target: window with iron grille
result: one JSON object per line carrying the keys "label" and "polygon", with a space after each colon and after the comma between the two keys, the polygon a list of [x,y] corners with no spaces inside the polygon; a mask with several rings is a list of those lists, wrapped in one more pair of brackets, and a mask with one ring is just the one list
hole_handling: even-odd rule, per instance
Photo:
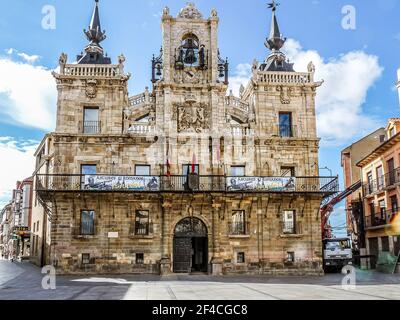
{"label": "window with iron grille", "polygon": [[139,265],[143,265],[144,263],[144,254],[142,253],[136,253],[136,264]]}
{"label": "window with iron grille", "polygon": [[135,235],[142,235],[146,236],[149,235],[150,231],[149,211],[139,210],[137,212],[136,210],[135,225]]}
{"label": "window with iron grille", "polygon": [[85,107],[84,110],[83,131],[83,133],[88,134],[96,134],[100,133],[99,111],[99,108],[87,107]]}
{"label": "window with iron grille", "polygon": [[233,235],[246,235],[246,224],[245,211],[241,210],[237,210],[239,211],[233,211],[232,217],[230,234]]}
{"label": "window with iron grille", "polygon": [[90,254],[82,254],[82,263],[83,265],[87,265],[90,264]]}
{"label": "window with iron grille", "polygon": [[283,216],[283,233],[286,234],[295,234],[296,232],[296,228],[295,224],[296,222],[295,211],[291,210],[287,210],[289,211],[284,211]]}
{"label": "window with iron grille", "polygon": [[279,113],[279,131],[280,137],[293,137],[292,117],[292,114],[288,112],[284,112],[286,113]]}
{"label": "window with iron grille", "polygon": [[295,253],[293,252],[287,252],[286,262],[289,263],[294,263],[295,261]]}
{"label": "window with iron grille", "polygon": [[95,210],[83,210],[81,213],[81,235],[95,235],[94,228]]}
{"label": "window with iron grille", "polygon": [[245,253],[243,252],[238,252],[237,255],[237,262],[238,264],[242,264],[245,263]]}

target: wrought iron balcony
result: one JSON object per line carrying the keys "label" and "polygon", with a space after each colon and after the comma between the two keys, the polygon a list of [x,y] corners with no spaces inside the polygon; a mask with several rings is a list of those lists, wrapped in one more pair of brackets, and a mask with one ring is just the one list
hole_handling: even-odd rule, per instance
{"label": "wrought iron balcony", "polygon": [[252,193],[317,193],[329,196],[339,192],[339,188],[338,177],[237,177],[215,176],[134,176],[104,175],[70,175],[72,174],[42,175],[38,174],[36,181],[36,191],[68,192],[168,192],[174,193],[179,192],[198,193],[205,192]]}
{"label": "wrought iron balcony", "polygon": [[379,176],[377,180],[373,180],[369,183],[364,184],[363,188],[365,196],[371,195],[375,193],[384,191],[388,188],[393,187],[400,183],[400,168],[398,168],[380,177]]}
{"label": "wrought iron balcony", "polygon": [[400,214],[400,212],[397,208],[392,210],[385,210],[379,211],[373,215],[366,216],[365,219],[365,227],[368,228],[381,227],[389,225],[394,218]]}

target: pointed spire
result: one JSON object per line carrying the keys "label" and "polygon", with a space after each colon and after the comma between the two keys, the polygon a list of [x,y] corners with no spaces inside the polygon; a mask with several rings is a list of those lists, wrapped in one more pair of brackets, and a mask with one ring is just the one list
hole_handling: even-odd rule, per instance
{"label": "pointed spire", "polygon": [[272,51],[279,51],[283,46],[287,38],[283,38],[280,32],[280,31],[276,15],[277,6],[281,5],[280,4],[276,4],[275,0],[272,0],[272,3],[268,4],[268,9],[269,7],[272,11],[272,17],[270,35],[265,44],[267,48],[271,50]]}
{"label": "pointed spire", "polygon": [[78,56],[78,64],[111,64],[111,59],[104,55],[104,51],[100,44],[100,43],[106,39],[105,31],[101,29],[101,26],[99,10],[99,0],[95,0],[95,4],[92,16],[88,30],[84,30],[84,33],[90,42],[85,49],[85,53]]}
{"label": "pointed spire", "polygon": [[99,0],[95,0],[95,5],[90,24],[89,29],[88,31],[84,30],[84,32],[91,44],[99,45],[102,41],[106,39],[105,31],[102,31],[101,28],[100,18],[99,11]]}
{"label": "pointed spire", "polygon": [[276,15],[277,6],[280,5],[273,0],[272,3],[268,4],[268,8],[272,10],[271,28],[269,37],[266,39],[265,46],[272,51],[264,63],[260,65],[260,70],[265,71],[279,71],[294,72],[293,64],[286,61],[286,57],[280,50],[284,45],[286,41],[286,38],[282,37]]}

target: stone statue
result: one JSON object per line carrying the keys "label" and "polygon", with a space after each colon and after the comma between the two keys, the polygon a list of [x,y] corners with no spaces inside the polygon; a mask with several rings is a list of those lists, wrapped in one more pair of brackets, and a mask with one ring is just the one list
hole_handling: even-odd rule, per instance
{"label": "stone statue", "polygon": [[68,56],[66,55],[68,54],[62,53],[59,59],[59,64],[61,65],[65,65],[67,62]]}
{"label": "stone statue", "polygon": [[315,73],[315,66],[312,61],[308,64],[308,72],[311,73]]}
{"label": "stone statue", "polygon": [[170,10],[168,6],[167,6],[165,7],[164,7],[163,11],[163,15],[164,17],[169,16],[170,12]]}
{"label": "stone statue", "polygon": [[218,17],[218,14],[215,8],[213,8],[211,12],[211,17],[216,18]]}

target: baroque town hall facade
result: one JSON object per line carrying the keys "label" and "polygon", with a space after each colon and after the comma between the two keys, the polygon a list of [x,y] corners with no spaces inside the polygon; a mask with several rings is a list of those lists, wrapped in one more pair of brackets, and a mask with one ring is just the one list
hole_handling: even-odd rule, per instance
{"label": "baroque town hall facade", "polygon": [[280,33],[276,17],[276,4],[271,4],[273,15],[270,35],[265,45],[272,51],[265,61],[253,63],[251,79],[246,87],[241,86],[239,98],[227,93],[229,80],[229,63],[220,56],[217,39],[219,18],[215,9],[207,19],[190,2],[174,18],[166,7],[162,16],[163,43],[160,55],[152,60],[152,90],[133,97],[128,97],[128,81],[131,76],[124,71],[124,56],[120,56],[116,65],[105,54],[100,44],[106,37],[100,25],[98,0],[96,2],[91,23],[85,34],[90,42],[74,64],[68,63],[66,54],[60,55],[60,71],[54,74],[58,90],[57,123],[55,132],[47,135],[37,150],[37,165],[35,175],[35,204],[33,216],[32,260],[40,265],[53,264],[59,273],[147,273],[160,274],[201,272],[213,274],[322,274],[322,249],[320,207],[321,201],[337,191],[338,182],[336,177],[319,177],[318,158],[319,141],[316,131],[315,98],[317,88],[323,83],[314,81],[314,65],[310,63],[307,72],[297,73],[280,50],[286,41]]}

